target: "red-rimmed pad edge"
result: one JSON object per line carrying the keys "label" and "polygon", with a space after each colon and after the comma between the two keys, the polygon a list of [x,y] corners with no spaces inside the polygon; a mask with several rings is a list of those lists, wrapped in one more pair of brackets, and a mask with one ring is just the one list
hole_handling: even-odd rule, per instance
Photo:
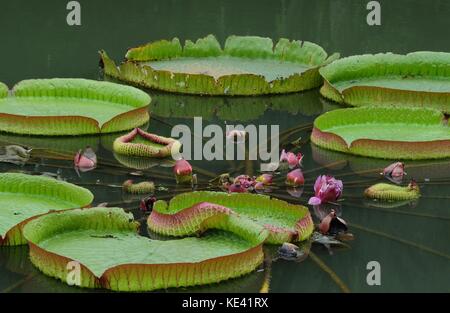
{"label": "red-rimmed pad edge", "polygon": [[350,81],[357,81],[363,78],[391,77],[400,80],[414,77],[425,78],[441,77],[450,80],[450,53],[426,51],[419,51],[404,55],[389,53],[369,54],[346,57],[321,68],[319,72],[325,81],[320,91],[323,96],[334,101],[349,104],[353,106],[382,106],[386,105],[435,108],[450,113],[450,91],[434,91],[407,89],[399,87],[378,86],[360,85],[355,85],[339,90],[336,86],[339,82]]}
{"label": "red-rimmed pad edge", "polygon": [[[357,155],[389,159],[409,159],[413,160],[443,158],[450,157],[450,130],[447,119],[445,114],[437,110],[423,108],[391,107],[363,107],[355,108],[341,109],[325,113],[315,120],[313,130],[311,136],[311,141],[316,145],[323,148]],[[366,138],[359,138],[353,141],[349,144],[340,136],[334,133],[327,131],[327,128],[333,125],[342,125],[351,121],[359,123],[367,122],[367,127],[370,127],[370,123],[376,123],[377,121],[385,123],[396,123],[411,124],[411,137],[414,137],[414,127],[415,123],[421,123],[445,127],[449,130],[449,139],[444,139],[424,141],[419,141],[385,140]]]}
{"label": "red-rimmed pad edge", "polygon": [[[7,192],[11,198],[14,193],[21,194],[27,194],[46,195],[55,198],[60,198],[65,201],[73,202],[73,207],[62,207],[61,210],[67,210],[84,207],[88,207],[91,203],[93,199],[92,193],[87,189],[65,182],[56,180],[52,178],[41,176],[35,176],[18,173],[2,173],[0,176],[0,192]],[[20,221],[15,225],[6,231],[5,235],[0,237],[0,246],[12,246],[27,244],[22,231],[24,226],[29,222],[35,218],[50,213],[51,209],[46,212],[28,217]],[[20,206],[16,209],[20,211]]]}
{"label": "red-rimmed pad edge", "polygon": [[[269,235],[265,242],[271,244],[280,244],[286,242],[294,242],[308,239],[313,232],[314,226],[309,210],[305,207],[288,203],[288,202],[262,195],[199,191],[177,195],[168,203],[164,201],[156,202],[147,222],[150,230],[160,234],[172,236],[182,236],[195,234],[201,232],[208,225],[220,224],[221,218],[226,217],[237,217],[232,220],[247,219],[269,231]],[[257,220],[259,215],[263,218],[267,214],[276,217],[277,222],[272,224]]]}
{"label": "red-rimmed pad edge", "polygon": [[[139,89],[114,83],[72,78],[57,78],[53,79],[38,79],[21,81],[13,88],[11,97],[23,98],[30,97],[70,97],[88,99],[98,99],[130,105],[131,110],[115,116],[101,125],[93,118],[85,116],[70,115],[52,116],[33,116],[4,113],[0,112],[0,131],[29,135],[60,136],[80,135],[117,132],[127,130],[147,123],[149,119],[148,107],[151,100],[150,96]],[[6,86],[0,84],[0,100],[8,97],[8,90]]]}
{"label": "red-rimmed pad edge", "polygon": [[78,229],[103,229],[112,234],[116,231],[137,235],[139,223],[134,220],[131,213],[127,213],[119,208],[90,208],[51,213],[33,220],[25,226],[24,233],[30,248],[30,257],[33,264],[46,274],[66,282],[68,275],[68,265],[75,261],[80,266],[81,274],[78,286],[90,288],[103,288],[120,291],[148,291],[162,288],[191,286],[212,283],[240,276],[251,272],[262,263],[264,257],[262,247],[264,241],[268,234],[263,228],[248,227],[250,222],[244,220],[232,221],[222,220],[220,229],[233,233],[249,242],[249,248],[237,253],[228,254],[200,261],[189,262],[189,256],[186,256],[186,262],[151,263],[138,263],[122,264],[108,268],[100,275],[96,276],[87,266],[69,257],[41,248],[40,243],[55,235]]}

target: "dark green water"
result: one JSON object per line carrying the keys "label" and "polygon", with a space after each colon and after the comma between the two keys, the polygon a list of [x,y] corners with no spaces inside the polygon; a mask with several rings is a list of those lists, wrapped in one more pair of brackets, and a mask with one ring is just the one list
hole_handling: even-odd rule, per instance
{"label": "dark green water", "polygon": [[[450,5],[449,1],[380,1],[382,8],[382,25],[370,27],[366,24],[366,1],[347,0],[287,1],[189,1],[157,1],[131,0],[124,2],[100,0],[82,1],[82,27],[66,26],[66,1],[19,1],[2,3],[0,11],[0,32],[2,40],[0,55],[0,80],[11,86],[22,79],[48,77],[72,77],[99,78],[97,50],[104,49],[117,61],[122,58],[126,48],[152,40],[177,36],[181,39],[196,38],[214,32],[222,42],[229,34],[256,35],[309,40],[321,44],[328,52],[339,52],[343,55],[391,51],[402,53],[419,50],[450,51],[448,36]],[[312,147],[308,140],[309,130],[295,129],[312,122],[320,113],[339,107],[320,98],[318,91],[272,97],[238,98],[215,98],[179,96],[150,92],[153,98],[152,115],[149,131],[168,136],[174,124],[192,125],[193,116],[204,116],[204,124],[238,123],[262,125],[277,124],[286,135],[282,139],[281,146],[301,136],[305,141],[301,151],[305,154],[304,165],[306,182],[304,195],[298,200],[290,196],[282,186],[272,195],[305,205],[312,191],[312,185],[317,175],[327,172],[345,181],[341,215],[350,223],[350,230],[356,236],[349,249],[334,249],[332,255],[323,246],[312,246],[316,258],[309,258],[302,263],[277,261],[264,271],[216,285],[185,289],[181,291],[226,291],[257,292],[269,276],[271,292],[340,292],[346,287],[352,292],[450,291],[450,160],[422,162],[407,162],[408,177],[417,178],[424,195],[417,203],[394,207],[378,206],[362,199],[362,191],[368,186],[382,180],[378,173],[389,161],[348,156]],[[24,168],[0,162],[0,171],[50,172],[57,173],[66,180],[85,186],[95,193],[95,204],[103,202],[122,206],[135,212],[139,198],[124,197],[119,187],[132,171],[117,160],[111,151],[113,136],[58,139],[24,137],[1,134],[0,141],[34,147],[33,159]],[[0,248],[0,291],[25,292],[79,292],[84,290],[73,288],[41,274],[28,262],[27,247]],[[258,162],[195,162],[201,189],[212,176],[225,172],[256,174]],[[100,160],[98,169],[78,176],[72,168],[71,154],[87,145],[95,147]],[[175,185],[170,168],[153,167],[144,171],[145,176],[170,190],[157,193],[160,199],[185,190]],[[366,284],[366,266],[369,261],[378,261],[381,265],[381,286],[371,287]],[[267,248],[268,257],[277,248]]]}

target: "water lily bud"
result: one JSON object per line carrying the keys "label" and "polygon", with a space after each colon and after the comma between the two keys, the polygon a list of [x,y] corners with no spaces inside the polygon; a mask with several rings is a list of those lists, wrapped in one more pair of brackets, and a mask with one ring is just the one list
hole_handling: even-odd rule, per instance
{"label": "water lily bud", "polygon": [[174,166],[173,171],[175,175],[177,183],[180,184],[192,184],[193,179],[192,172],[192,167],[189,163],[189,162],[183,159],[179,159],[181,160],[177,160]]}
{"label": "water lily bud", "polygon": [[92,148],[88,147],[85,147],[87,148],[83,150],[79,150],[74,157],[74,166],[83,172],[89,171],[93,169],[97,166],[97,157],[95,153]]}
{"label": "water lily bud", "polygon": [[287,185],[292,186],[299,186],[304,185],[305,180],[302,172],[301,169],[295,169],[287,174],[286,183]]}
{"label": "water lily bud", "polygon": [[140,210],[143,212],[147,213],[152,211],[154,203],[157,201],[156,197],[152,196],[149,196],[141,200],[140,205]]}
{"label": "water lily bud", "polygon": [[273,179],[273,175],[269,174],[263,174],[256,178],[256,182],[259,182],[263,184],[264,185],[268,185],[272,184]]}

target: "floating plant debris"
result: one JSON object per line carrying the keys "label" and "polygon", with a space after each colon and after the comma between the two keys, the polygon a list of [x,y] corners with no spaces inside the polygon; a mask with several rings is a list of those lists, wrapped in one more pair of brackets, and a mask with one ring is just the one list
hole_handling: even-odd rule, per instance
{"label": "floating plant debris", "polygon": [[93,199],[92,193],[86,189],[64,182],[52,178],[41,176],[33,176],[24,174],[8,173],[0,174],[0,245],[18,245],[26,243],[22,235],[21,229],[24,223],[32,218],[49,212],[84,207],[89,205]]}
{"label": "floating plant debris", "polygon": [[347,223],[343,219],[338,216],[334,210],[330,210],[332,211],[320,221],[319,228],[320,232],[325,235],[337,235],[337,234],[346,232],[348,230]]}
{"label": "floating plant debris", "polygon": [[321,95],[338,102],[343,102],[355,106],[391,105],[399,107],[406,106],[430,107],[448,112],[450,111],[450,53],[422,51],[401,55],[389,53],[382,54],[353,56],[341,59],[321,69],[320,74],[324,77],[325,83],[321,90]]}
{"label": "floating plant debris", "polygon": [[148,196],[146,197],[140,201],[140,207],[139,207],[142,212],[147,213],[151,212],[153,209],[154,204],[157,200],[155,196]]}
{"label": "floating plant debris", "polygon": [[336,53],[328,58],[327,53],[318,45],[305,41],[291,41],[287,39],[282,39],[274,46],[272,39],[253,36],[231,36],[227,38],[223,50],[214,35],[209,35],[204,38],[198,39],[195,43],[187,39],[183,47],[178,38],[153,42],[128,50],[125,62],[118,66],[108,56],[105,51],[100,52],[102,64],[106,74],[115,78],[147,87],[167,91],[181,93],[213,95],[247,95],[270,94],[294,92],[319,87],[322,81],[318,71],[320,67],[331,62],[339,57]]}
{"label": "floating plant debris", "polygon": [[283,243],[281,247],[278,250],[278,256],[282,259],[289,261],[293,261],[300,262],[305,260],[308,256],[309,250],[309,245],[307,248],[301,249],[296,245],[291,243]]}
{"label": "floating plant debris", "polygon": [[81,278],[78,286],[89,288],[103,288],[119,291],[147,291],[172,287],[182,287],[214,283],[247,274],[255,270],[263,261],[262,244],[267,236],[267,231],[253,223],[247,228],[235,223],[222,222],[222,230],[211,231],[201,237],[195,237],[172,240],[153,240],[139,235],[137,231],[139,224],[134,220],[132,213],[125,213],[121,208],[90,208],[51,213],[31,221],[24,229],[24,234],[30,245],[30,258],[33,264],[47,275],[67,281],[67,264],[71,261],[76,261],[81,264]]}
{"label": "floating plant debris", "polygon": [[444,114],[437,110],[421,108],[363,107],[350,109],[340,109],[328,112],[315,119],[311,140],[315,144],[324,148],[343,152],[366,156],[391,159],[425,159],[450,157],[450,127],[443,124]]}
{"label": "floating plant debris", "polygon": [[277,244],[286,242],[306,240],[311,235],[314,226],[309,211],[306,207],[291,204],[287,202],[262,195],[245,193],[229,193],[200,191],[178,195],[171,199],[169,203],[161,200],[155,203],[152,213],[149,217],[148,222],[149,229],[160,234],[172,236],[182,236],[195,234],[202,231],[206,224],[215,227],[220,227],[221,223],[225,220],[238,224],[246,223],[246,219],[265,227],[270,232],[267,242]]}
{"label": "floating plant debris", "polygon": [[130,129],[145,124],[149,119],[148,109],[151,99],[145,92],[135,88],[112,83],[80,79],[47,79],[25,80],[17,84],[13,90],[13,95],[9,96],[4,94],[0,99],[0,131],[31,135],[49,135],[53,136],[66,135],[78,135],[117,132]]}
{"label": "floating plant debris", "polygon": [[118,138],[114,141],[113,148],[116,153],[128,156],[156,158],[165,158],[179,153],[182,144],[177,140],[160,136],[146,132],[136,127],[134,130],[127,134]]}
{"label": "floating plant debris", "polygon": [[0,146],[0,162],[13,163],[11,164],[21,165],[25,164],[30,158],[31,154],[31,149],[28,149],[18,145],[9,145],[5,146]]}
{"label": "floating plant debris", "polygon": [[380,183],[370,187],[365,190],[364,195],[368,198],[377,199],[387,201],[398,201],[418,199],[421,196],[419,187],[413,179],[409,184],[409,185],[405,187],[389,184],[384,183]]}

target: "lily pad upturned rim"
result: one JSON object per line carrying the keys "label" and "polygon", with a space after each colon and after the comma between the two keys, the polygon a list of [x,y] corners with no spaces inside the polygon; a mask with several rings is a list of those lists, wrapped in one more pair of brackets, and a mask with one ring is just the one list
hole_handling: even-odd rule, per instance
{"label": "lily pad upturned rim", "polygon": [[[179,153],[181,148],[181,144],[178,140],[149,133],[139,128],[136,128],[129,133],[115,139],[113,145],[113,149],[115,153],[132,157],[162,158],[168,157],[174,153]],[[134,143],[131,141],[138,136],[143,138],[143,139],[153,143],[161,145],[162,147],[158,148],[141,143]]]}
{"label": "lily pad upturned rim", "polygon": [[[314,226],[309,210],[305,206],[291,204],[285,201],[263,195],[240,193],[231,193],[204,191],[197,191],[178,195],[171,199],[169,203],[157,200],[147,221],[149,229],[156,233],[171,236],[181,236],[192,235],[202,231],[205,225],[220,225],[220,219],[224,216],[232,216],[234,221],[241,220],[248,220],[252,222],[248,225],[257,225],[261,226],[270,233],[265,243],[274,244],[280,244],[286,242],[307,240],[313,232]],[[247,215],[244,210],[253,210],[262,217],[266,214],[278,216],[285,219],[283,226],[258,222],[257,218]]]}
{"label": "lily pad upturned rim", "polygon": [[405,55],[390,53],[383,53],[358,55],[342,58],[319,69],[320,73],[324,80],[324,84],[320,91],[323,96],[334,101],[355,106],[363,106],[401,104],[407,106],[431,107],[448,111],[450,110],[450,92],[426,91],[402,89],[394,86],[390,88],[386,87],[357,85],[338,90],[335,84],[341,81],[355,81],[362,78],[373,77],[395,77],[399,78],[413,76],[426,78],[431,77],[450,77],[450,53],[429,51],[417,51]]}
{"label": "lily pad upturned rim", "polygon": [[[178,262],[136,262],[128,263],[112,262],[112,266],[105,265],[100,269],[93,270],[79,260],[73,259],[66,253],[60,253],[45,249],[45,244],[50,239],[60,237],[65,233],[88,230],[94,235],[96,230],[108,235],[99,240],[110,240],[116,235],[129,235],[140,240],[148,240],[146,244],[157,243],[164,243],[168,241],[151,240],[138,234],[139,223],[134,220],[132,213],[126,213],[122,208],[91,208],[87,209],[78,209],[62,212],[55,212],[38,218],[25,225],[24,234],[30,246],[30,256],[32,263],[47,275],[60,279],[65,282],[67,278],[67,267],[69,262],[76,261],[80,265],[81,273],[80,287],[93,288],[104,288],[119,291],[149,291],[163,288],[192,286],[213,283],[243,275],[251,272],[263,262],[263,256],[262,246],[267,233],[262,229],[246,228],[246,224],[240,225],[223,220],[222,229],[232,233],[246,243],[243,251],[220,255],[220,249],[217,257],[203,259],[197,257],[195,261],[189,261],[188,255],[183,255],[186,261]],[[183,244],[186,240],[195,241],[203,239],[192,237],[181,239],[174,239]]]}
{"label": "lily pad upturned rim", "polygon": [[117,115],[100,125],[99,121],[92,117],[77,115],[32,115],[20,114],[0,113],[0,131],[19,134],[56,136],[92,134],[117,132],[130,129],[145,124],[149,119],[148,107],[151,101],[150,95],[136,88],[109,82],[97,81],[78,78],[53,78],[51,79],[34,79],[24,80],[16,84],[9,96],[7,88],[6,94],[0,90],[0,101],[5,101],[10,97],[28,99],[38,98],[59,99],[65,98],[101,100],[113,103],[124,104],[130,107],[129,111]]}
{"label": "lily pad upturned rim", "polygon": [[[47,196],[53,199],[58,198],[67,202],[74,203],[73,207],[67,208],[61,208],[61,210],[67,210],[89,206],[93,200],[93,194],[88,190],[70,183],[43,176],[36,176],[18,173],[0,173],[0,193],[6,192],[11,194],[15,193],[20,194],[27,193],[39,196]],[[22,233],[23,226],[36,217],[47,214],[51,210],[43,211],[42,213],[34,216],[28,216],[24,219],[17,219],[17,223],[11,228],[6,230],[2,235],[0,232],[0,246],[5,245],[20,245],[26,243]],[[16,209],[20,211],[21,207]]]}
{"label": "lily pad upturned rim", "polygon": [[[330,56],[318,45],[307,41],[298,41],[281,38],[275,46],[272,39],[255,36],[230,36],[226,39],[223,49],[213,34],[195,41],[187,40],[183,46],[177,37],[171,40],[160,40],[138,47],[129,49],[124,62],[118,66],[104,51],[100,51],[101,60],[106,75],[138,85],[145,87],[178,93],[212,95],[254,95],[296,92],[321,86],[322,80],[318,72],[319,67],[323,66],[339,58],[339,54],[334,54]],[[288,77],[267,81],[262,75],[250,74],[228,74],[216,78],[207,74],[179,73],[156,69],[147,64],[141,66],[140,62],[171,60],[184,57],[204,58],[226,56],[250,59],[270,59],[300,63],[312,67],[301,73],[296,73]]]}
{"label": "lily pad upturned rim", "polygon": [[[433,109],[383,106],[385,107],[365,107],[340,109],[324,113],[315,120],[311,137],[311,141],[318,146],[327,149],[363,156],[388,159],[395,159],[414,160],[443,158],[450,157],[450,130],[449,126],[445,124],[445,116],[442,112]],[[439,126],[448,128],[449,135],[449,139],[425,140],[420,141],[385,140],[366,137],[357,138],[348,144],[344,138],[337,134],[326,130],[331,126],[350,124],[355,122],[359,124],[366,124],[369,128],[371,123],[379,122],[383,124],[409,124],[411,128],[411,136],[414,136],[414,131],[415,125],[420,125]]]}

